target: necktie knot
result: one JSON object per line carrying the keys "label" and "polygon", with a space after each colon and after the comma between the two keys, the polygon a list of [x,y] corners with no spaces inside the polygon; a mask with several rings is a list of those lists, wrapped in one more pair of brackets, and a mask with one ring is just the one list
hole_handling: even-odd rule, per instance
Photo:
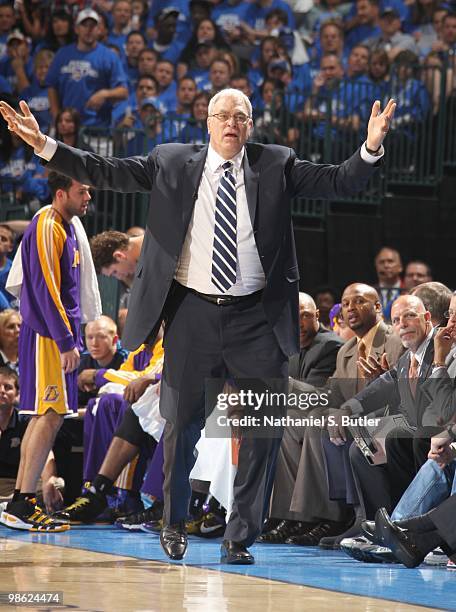
{"label": "necktie knot", "polygon": [[222,164],[222,169],[226,172],[231,172],[233,167],[233,163],[231,161],[227,161]]}

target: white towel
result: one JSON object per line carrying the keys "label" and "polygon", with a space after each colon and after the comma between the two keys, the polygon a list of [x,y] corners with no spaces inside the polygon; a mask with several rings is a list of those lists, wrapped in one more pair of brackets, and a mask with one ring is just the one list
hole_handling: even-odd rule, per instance
{"label": "white towel", "polygon": [[[82,324],[99,318],[102,313],[101,301],[97,278],[88,240],[84,227],[79,217],[74,216],[71,222],[74,227],[80,254],[80,303],[82,318]],[[6,283],[6,289],[19,300],[23,279],[23,275],[21,253],[21,248],[19,248],[14,258]],[[51,207],[46,205],[38,211],[35,216],[42,213],[42,211]]]}

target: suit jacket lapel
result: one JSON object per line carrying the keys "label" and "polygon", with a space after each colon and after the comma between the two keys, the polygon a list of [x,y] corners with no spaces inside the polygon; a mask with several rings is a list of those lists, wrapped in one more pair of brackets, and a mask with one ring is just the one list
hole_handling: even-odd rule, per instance
{"label": "suit jacket lapel", "polygon": [[208,146],[205,146],[204,148],[197,152],[185,163],[184,170],[184,175],[182,195],[182,216],[184,235],[187,230],[190,221],[194,206],[198,196],[198,190],[203,172],[207,154]]}
{"label": "suit jacket lapel", "polygon": [[245,187],[248,206],[252,227],[254,228],[258,199],[258,194],[259,172],[255,169],[253,165],[251,167],[248,152],[247,145],[246,147],[243,161],[244,177]]}

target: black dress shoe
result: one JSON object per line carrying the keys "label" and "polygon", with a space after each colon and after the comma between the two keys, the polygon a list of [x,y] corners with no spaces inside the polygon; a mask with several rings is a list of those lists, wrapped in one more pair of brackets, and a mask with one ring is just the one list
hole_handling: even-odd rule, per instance
{"label": "black dress shoe", "polygon": [[375,518],[377,537],[381,539],[382,545],[390,548],[395,557],[408,568],[415,568],[423,562],[425,555],[419,549],[412,540],[410,532],[400,530],[391,520],[385,508],[382,508],[377,511]]}
{"label": "black dress shoe", "polygon": [[301,535],[292,536],[286,540],[286,544],[293,544],[303,546],[318,546],[321,539],[325,537],[338,535],[346,529],[348,523],[344,522],[325,521],[318,524],[311,530]]}
{"label": "black dress shoe", "polygon": [[364,521],[361,521],[361,528],[363,532],[364,535],[372,542],[378,544],[376,530],[376,525],[375,521],[366,520],[362,520]]}
{"label": "black dress shoe", "polygon": [[254,564],[254,558],[243,544],[228,540],[223,540],[221,547],[221,562],[229,564],[244,565]]}
{"label": "black dress shoe", "polygon": [[289,537],[294,536],[301,535],[308,532],[315,524],[300,522],[292,520],[282,520],[275,528],[267,532],[262,533],[257,539],[256,541],[262,543],[268,543],[277,544],[284,543]]}
{"label": "black dress shoe", "polygon": [[187,534],[185,528],[185,522],[181,522],[176,524],[164,526],[160,533],[160,541],[162,548],[168,557],[173,560],[181,560],[185,555],[187,548]]}

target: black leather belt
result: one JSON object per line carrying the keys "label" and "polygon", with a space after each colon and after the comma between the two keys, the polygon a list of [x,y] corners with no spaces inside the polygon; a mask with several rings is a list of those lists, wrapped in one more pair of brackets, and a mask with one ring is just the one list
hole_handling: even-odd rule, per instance
{"label": "black leather belt", "polygon": [[204,300],[219,306],[227,306],[236,304],[261,295],[262,290],[260,290],[251,294],[240,296],[222,295],[218,295],[204,294],[197,291],[191,288],[183,287],[188,291],[194,294],[200,298]]}

